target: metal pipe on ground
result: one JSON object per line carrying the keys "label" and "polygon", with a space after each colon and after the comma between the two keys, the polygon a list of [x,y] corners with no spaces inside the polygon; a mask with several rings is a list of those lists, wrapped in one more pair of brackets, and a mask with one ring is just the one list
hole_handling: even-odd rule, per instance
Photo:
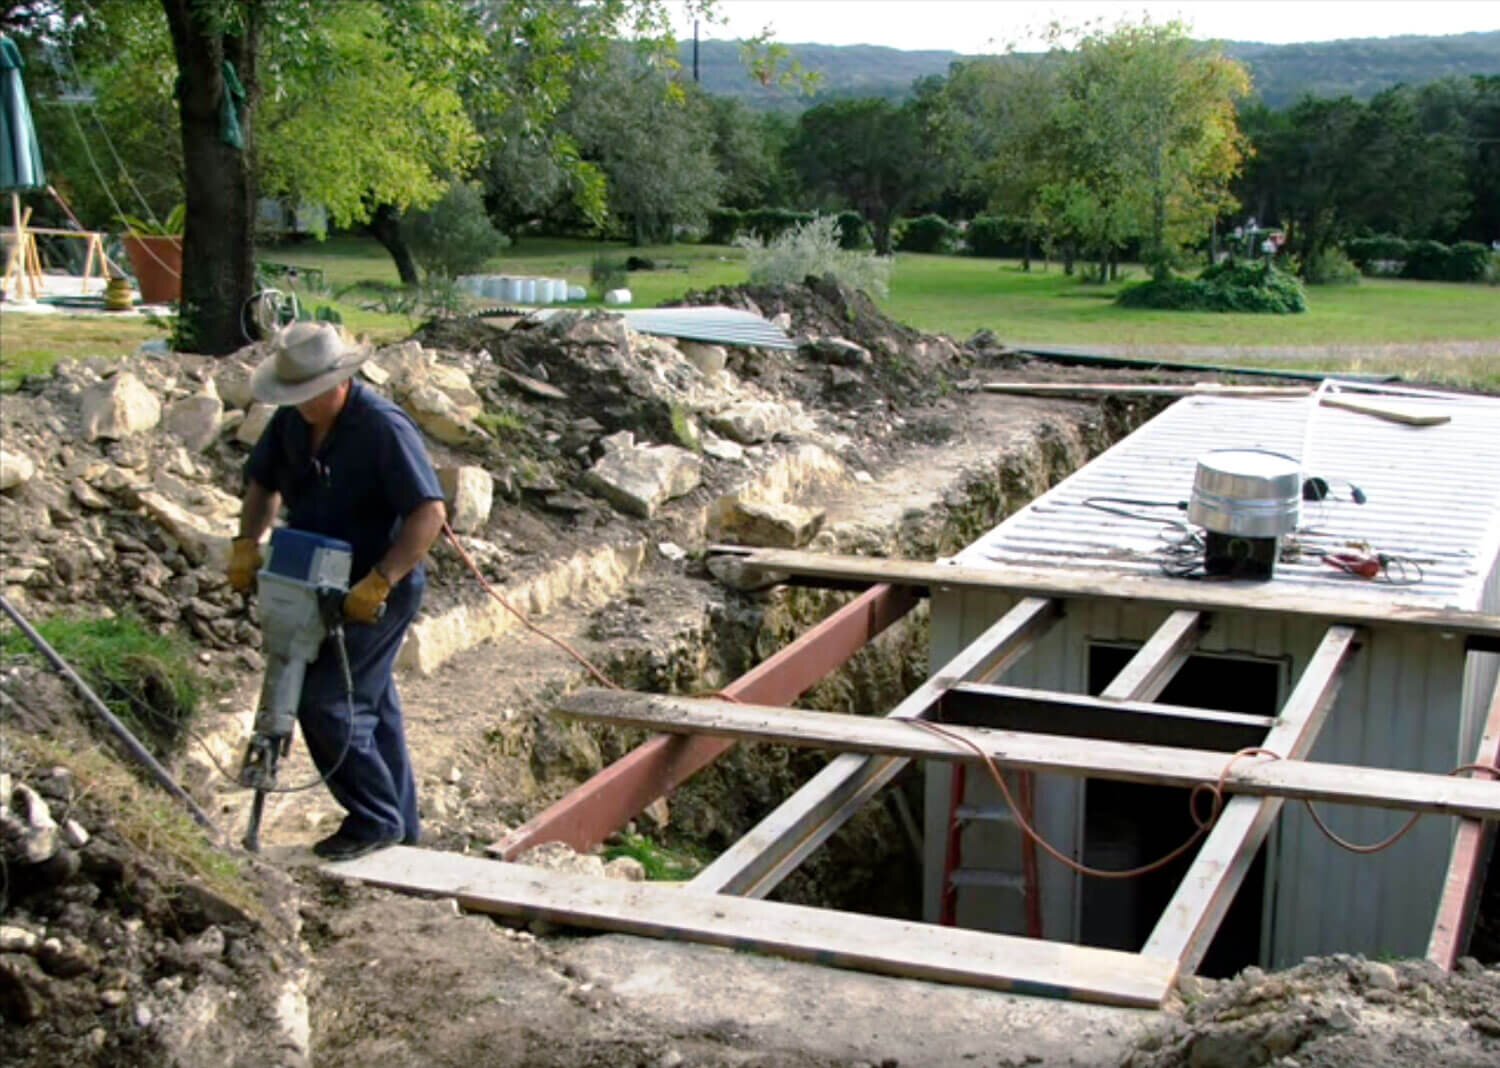
{"label": "metal pipe on ground", "polygon": [[0,593],[0,609],[10,618],[33,645],[65,679],[74,685],[91,709],[124,747],[131,757],[144,767],[161,787],[184,804],[194,819],[217,839],[218,830],[210,818],[131,732],[110,710],[92,689],[8,600]]}

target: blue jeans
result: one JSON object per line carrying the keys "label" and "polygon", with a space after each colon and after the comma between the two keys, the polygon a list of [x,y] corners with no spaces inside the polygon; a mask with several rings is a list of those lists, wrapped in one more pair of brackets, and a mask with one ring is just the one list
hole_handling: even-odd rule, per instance
{"label": "blue jeans", "polygon": [[[344,633],[353,685],[352,700],[348,697],[337,647],[332,639],[326,640],[318,658],[307,669],[298,712],[303,735],[314,762],[336,800],[347,812],[339,833],[358,841],[398,840],[414,844],[420,835],[416,787],[404,735],[401,705],[392,672],[406,630],[418,612],[426,580],[419,573],[398,584],[390,593],[382,619],[374,624],[346,623]],[[351,703],[353,715],[352,735],[350,727]]]}

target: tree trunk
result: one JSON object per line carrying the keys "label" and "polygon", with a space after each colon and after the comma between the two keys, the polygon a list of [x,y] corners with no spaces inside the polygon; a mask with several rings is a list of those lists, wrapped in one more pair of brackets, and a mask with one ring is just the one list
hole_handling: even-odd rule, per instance
{"label": "tree trunk", "polygon": [[[255,70],[262,0],[240,0],[242,19],[235,28],[242,36],[219,32],[196,0],[162,0],[172,39],[179,74],[178,91],[184,163],[186,219],[183,247],[182,295],[176,341],[177,348],[217,356],[235,351],[246,343],[241,314],[255,286],[253,230],[256,195],[253,162],[253,127],[259,89]],[[225,142],[220,117],[226,93],[225,61],[232,63],[245,92],[244,104],[236,111],[244,148]]]}
{"label": "tree trunk", "polygon": [[399,210],[392,205],[383,203],[375,208],[367,227],[370,233],[386,250],[392,257],[402,284],[409,288],[418,286],[420,282],[418,270],[409,248],[401,231]]}
{"label": "tree trunk", "polygon": [[891,255],[892,229],[895,215],[888,210],[861,205],[859,210],[871,223],[874,250],[877,255],[886,256]]}

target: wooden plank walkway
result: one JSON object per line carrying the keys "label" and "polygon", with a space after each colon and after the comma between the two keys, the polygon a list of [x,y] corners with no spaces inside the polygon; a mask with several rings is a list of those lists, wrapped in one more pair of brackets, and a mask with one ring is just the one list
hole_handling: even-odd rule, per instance
{"label": "wooden plank walkway", "polygon": [[1170,963],[1122,952],[934,926],[879,917],[729,896],[688,894],[673,884],[620,882],[411,847],[394,847],[351,861],[323,866],[324,872],[402,891],[455,897],[464,908],[488,913],[654,937],[692,941],[893,976],[1125,1006],[1158,1007],[1173,981]]}

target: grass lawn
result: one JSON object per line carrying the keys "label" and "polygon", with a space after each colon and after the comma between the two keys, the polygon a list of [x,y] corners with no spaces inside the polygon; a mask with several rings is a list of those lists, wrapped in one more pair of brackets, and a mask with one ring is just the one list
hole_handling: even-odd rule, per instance
{"label": "grass lawn", "polygon": [[[1500,287],[1367,279],[1356,286],[1311,288],[1308,312],[1295,317],[1122,309],[1111,303],[1121,286],[1144,276],[1137,266],[1124,284],[1088,285],[1064,275],[1058,266],[1023,273],[1013,261],[899,253],[884,309],[900,322],[960,339],[986,327],[1005,341],[1159,349],[1235,347],[1234,362],[1276,362],[1276,348],[1370,346],[1371,353],[1351,356],[1347,348],[1300,364],[1317,368],[1414,371],[1438,380],[1500,389],[1500,356],[1449,358],[1440,351],[1443,342],[1500,342]],[[524,238],[488,265],[489,273],[559,277],[589,289],[591,264],[600,253],[621,260],[630,254],[654,260],[656,270],[630,272],[627,282],[638,308],[679,298],[686,291],[745,281],[742,253],[723,246],[680,245],[642,248],[565,238]],[[393,260],[372,238],[338,237],[329,240],[261,249],[259,259],[323,271],[323,287],[312,291],[304,278],[294,290],[306,305],[333,304],[349,328],[384,343],[409,336],[424,316],[400,291]],[[21,374],[41,371],[58,357],[132,352],[144,338],[164,335],[139,321],[7,315],[0,333],[0,388],[12,388]],[[1379,345],[1434,345],[1436,358],[1414,368],[1410,360],[1380,355]],[[1266,361],[1244,351],[1245,347],[1266,349]]]}

